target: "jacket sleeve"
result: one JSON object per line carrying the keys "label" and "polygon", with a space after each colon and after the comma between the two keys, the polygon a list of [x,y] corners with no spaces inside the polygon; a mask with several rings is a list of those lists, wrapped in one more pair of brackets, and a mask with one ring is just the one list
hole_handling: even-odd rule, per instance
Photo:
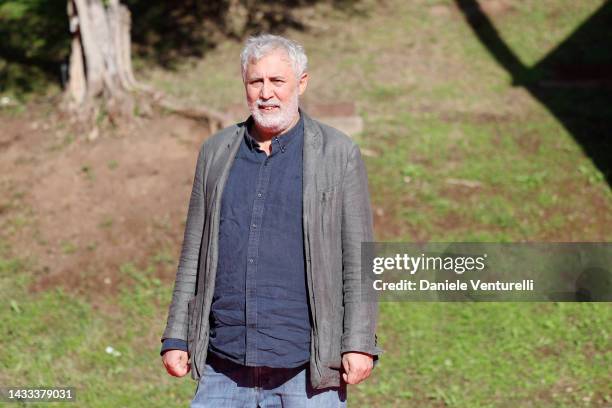
{"label": "jacket sleeve", "polygon": [[181,339],[167,338],[163,340],[160,352],[161,357],[166,351],[173,350],[179,350],[183,351],[188,352],[188,346],[186,341]]}
{"label": "jacket sleeve", "polygon": [[377,300],[362,296],[361,261],[361,243],[373,241],[373,225],[366,170],[358,147],[354,145],[350,153],[343,183],[342,194],[342,218],[341,222],[343,277],[344,317],[341,352],[362,352],[377,356],[383,352],[377,347],[376,334],[376,326],[378,309]]}
{"label": "jacket sleeve", "polygon": [[172,299],[169,309],[166,327],[161,340],[168,338],[187,340],[188,320],[188,302],[195,293],[200,251],[205,217],[205,201],[203,184],[204,158],[204,145],[198,155],[195,173],[188,211],[181,253],[173,291]]}

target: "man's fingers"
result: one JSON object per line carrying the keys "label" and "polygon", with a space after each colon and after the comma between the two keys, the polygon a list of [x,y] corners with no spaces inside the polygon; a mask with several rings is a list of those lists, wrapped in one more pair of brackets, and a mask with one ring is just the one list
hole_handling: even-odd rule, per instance
{"label": "man's fingers", "polygon": [[357,384],[364,380],[366,376],[366,371],[363,367],[360,367],[353,369],[351,373],[349,374],[349,378],[351,381],[352,379],[351,384]]}
{"label": "man's fingers", "polygon": [[349,384],[357,384],[363,381],[370,375],[373,365],[373,359],[371,355],[357,352],[351,352],[343,354],[342,363],[345,373],[343,376],[344,381]]}
{"label": "man's fingers", "polygon": [[357,380],[358,376],[356,368],[354,367],[351,368],[349,364],[348,369],[344,375],[345,382],[347,382],[347,384],[355,384]]}
{"label": "man's fingers", "polygon": [[179,365],[171,365],[167,367],[167,370],[170,375],[178,377],[182,377],[188,373],[190,369],[190,367],[186,365],[182,365],[178,364]]}
{"label": "man's fingers", "polygon": [[181,377],[187,374],[190,370],[189,358],[188,353],[183,351],[177,350],[170,350],[165,352],[162,359],[167,372],[172,376]]}
{"label": "man's fingers", "polygon": [[348,373],[350,370],[350,363],[348,358],[344,357],[342,360],[342,364],[345,372]]}
{"label": "man's fingers", "polygon": [[343,374],[343,380],[349,384],[357,384],[361,382],[367,378],[370,375],[372,367],[365,365],[357,366],[359,365],[353,365],[347,372]]}
{"label": "man's fingers", "polygon": [[356,373],[356,368],[355,366],[351,364],[351,360],[348,355],[344,355],[342,360],[342,364],[345,372],[346,373],[342,375],[346,383],[351,384],[355,384],[356,378],[355,379]]}

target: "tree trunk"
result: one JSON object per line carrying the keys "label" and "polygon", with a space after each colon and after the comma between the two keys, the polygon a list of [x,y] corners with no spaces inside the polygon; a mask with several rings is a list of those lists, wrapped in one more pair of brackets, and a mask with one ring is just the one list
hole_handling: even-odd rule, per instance
{"label": "tree trunk", "polygon": [[128,117],[132,115],[134,101],[130,92],[137,87],[132,70],[130,44],[130,28],[131,22],[129,10],[117,0],[68,0],[68,13],[72,38],[72,46],[69,71],[70,76],[67,88],[70,109],[78,112],[81,119],[92,119],[103,104],[110,117],[113,121],[117,116]]}
{"label": "tree trunk", "polygon": [[65,94],[70,114],[92,131],[89,138],[95,138],[98,134],[97,123],[103,110],[109,119],[114,124],[126,118],[128,123],[133,116],[135,103],[141,112],[151,112],[151,104],[191,118],[208,122],[211,132],[229,125],[232,121],[225,114],[205,106],[186,106],[156,90],[135,81],[132,68],[130,31],[131,19],[129,10],[117,0],[68,0],[67,8],[72,38],[69,74],[69,79]]}

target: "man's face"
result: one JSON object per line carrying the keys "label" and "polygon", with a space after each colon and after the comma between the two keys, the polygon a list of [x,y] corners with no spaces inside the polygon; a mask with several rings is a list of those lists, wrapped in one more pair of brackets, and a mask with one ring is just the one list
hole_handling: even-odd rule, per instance
{"label": "man's face", "polygon": [[249,109],[258,128],[271,133],[281,133],[297,122],[298,118],[298,98],[305,90],[308,77],[305,72],[298,80],[289,58],[284,50],[274,50],[258,60],[250,62],[247,66],[245,77],[245,86],[247,101]]}

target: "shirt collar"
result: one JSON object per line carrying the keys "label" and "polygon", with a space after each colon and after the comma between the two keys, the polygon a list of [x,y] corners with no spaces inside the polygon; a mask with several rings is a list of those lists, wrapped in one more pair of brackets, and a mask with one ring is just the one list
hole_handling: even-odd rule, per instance
{"label": "shirt collar", "polygon": [[[299,134],[303,134],[304,124],[303,116],[300,109],[299,114],[299,120],[291,129],[279,136],[275,136],[272,140],[272,153],[279,150],[282,152],[286,151],[287,146],[291,144],[295,139],[299,137]],[[259,147],[259,143],[251,136],[250,131],[253,125],[253,119],[251,115],[247,120],[247,125],[245,131],[245,141],[247,146],[251,151]]]}

